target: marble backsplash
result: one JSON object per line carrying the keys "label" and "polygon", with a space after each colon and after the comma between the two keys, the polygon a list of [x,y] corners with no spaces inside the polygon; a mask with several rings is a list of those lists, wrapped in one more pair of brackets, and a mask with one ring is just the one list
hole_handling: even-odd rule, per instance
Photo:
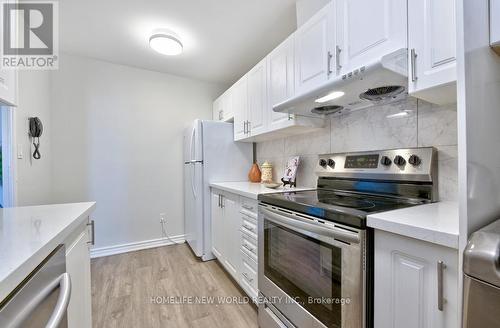
{"label": "marble backsplash", "polygon": [[457,118],[456,105],[438,106],[409,97],[407,100],[392,104],[372,107],[365,109],[332,116],[327,120],[326,127],[316,132],[257,143],[257,160],[260,164],[266,160],[274,165],[275,180],[279,180],[283,174],[284,166],[288,157],[296,155],[301,156],[301,163],[297,176],[297,185],[303,187],[314,187],[316,183],[315,169],[319,154],[340,152],[363,151],[384,149],[434,146],[438,151],[438,173],[439,195],[440,200],[457,200],[458,185],[457,134]]}

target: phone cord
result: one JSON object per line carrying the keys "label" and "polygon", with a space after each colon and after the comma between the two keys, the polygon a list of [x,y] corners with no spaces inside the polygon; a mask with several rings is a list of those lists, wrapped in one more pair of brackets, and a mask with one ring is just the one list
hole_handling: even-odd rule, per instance
{"label": "phone cord", "polygon": [[39,138],[37,138],[33,140],[33,145],[35,149],[33,153],[33,157],[38,160],[39,158],[40,160],[41,156],[39,149],[40,145]]}

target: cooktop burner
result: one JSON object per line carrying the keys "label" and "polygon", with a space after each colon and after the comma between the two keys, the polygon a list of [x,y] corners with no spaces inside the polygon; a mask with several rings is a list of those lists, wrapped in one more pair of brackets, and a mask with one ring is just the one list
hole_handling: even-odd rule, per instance
{"label": "cooktop burner", "polygon": [[316,190],[259,195],[260,201],[271,205],[322,218],[359,227],[365,227],[365,220],[367,215],[372,213],[386,211],[422,204],[420,201],[412,201],[396,198],[375,196],[364,194],[359,194],[336,191],[316,189]]}

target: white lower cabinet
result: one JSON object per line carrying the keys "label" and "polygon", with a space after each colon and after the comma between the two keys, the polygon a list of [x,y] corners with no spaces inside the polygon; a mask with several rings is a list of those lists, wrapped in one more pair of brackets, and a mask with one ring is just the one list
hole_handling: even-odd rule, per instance
{"label": "white lower cabinet", "polygon": [[237,280],[239,276],[239,254],[238,249],[233,246],[239,242],[239,224],[233,218],[238,215],[239,207],[239,200],[237,195],[218,191],[212,193],[212,251],[219,261],[230,274]]}
{"label": "white lower cabinet", "polygon": [[211,199],[212,215],[212,251],[218,260],[224,268],[250,297],[256,299],[258,295],[257,271],[257,201],[252,200],[233,194],[223,191],[212,189]]}
{"label": "white lower cabinet", "polygon": [[66,268],[67,272],[70,276],[71,282],[71,296],[67,311],[68,323],[68,327],[75,328],[88,328],[92,327],[91,302],[91,274],[90,265],[89,234],[86,222],[72,234],[65,243],[66,249]]}
{"label": "white lower cabinet", "polygon": [[374,328],[454,328],[458,327],[459,312],[458,307],[458,254],[457,250],[387,232],[376,230],[375,235],[374,301]]}

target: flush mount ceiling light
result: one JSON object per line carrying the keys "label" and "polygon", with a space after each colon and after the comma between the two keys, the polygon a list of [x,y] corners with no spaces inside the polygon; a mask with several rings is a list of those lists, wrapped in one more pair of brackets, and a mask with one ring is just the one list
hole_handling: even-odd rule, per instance
{"label": "flush mount ceiling light", "polygon": [[173,33],[163,32],[159,32],[151,35],[149,39],[149,43],[151,48],[159,53],[164,55],[173,56],[180,55],[183,51],[183,45],[179,38]]}
{"label": "flush mount ceiling light", "polygon": [[344,96],[345,93],[341,91],[335,91],[325,96],[315,100],[315,102],[320,103],[324,103],[341,97]]}

